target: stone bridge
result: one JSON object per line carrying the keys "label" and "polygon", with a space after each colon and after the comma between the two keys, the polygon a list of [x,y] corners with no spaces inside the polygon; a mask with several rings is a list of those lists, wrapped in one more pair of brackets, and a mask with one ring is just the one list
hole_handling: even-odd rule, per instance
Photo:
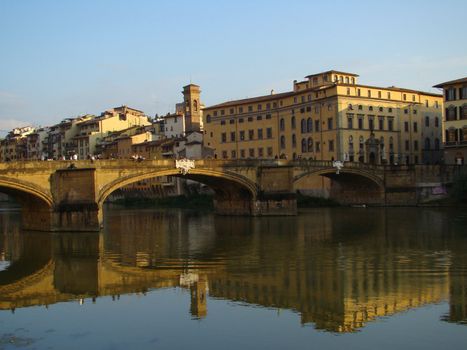
{"label": "stone bridge", "polygon": [[309,177],[319,177],[326,178],[329,196],[344,204],[391,205],[415,205],[429,197],[431,193],[442,193],[445,187],[462,168],[453,166],[373,166],[356,163],[346,163],[338,172],[332,162],[314,161],[258,160],[225,161],[221,160],[194,160],[194,167],[185,172],[176,166],[175,160],[151,160],[138,162],[129,160],[100,160],[95,162],[87,161],[73,161],[13,162],[0,164],[0,191],[16,198],[22,206],[23,228],[33,230],[56,231],[99,231],[103,221],[103,203],[112,192],[128,184],[160,176],[178,176],[203,183],[215,190],[214,205],[216,213],[223,215],[296,215],[296,191],[301,189],[297,184]]}

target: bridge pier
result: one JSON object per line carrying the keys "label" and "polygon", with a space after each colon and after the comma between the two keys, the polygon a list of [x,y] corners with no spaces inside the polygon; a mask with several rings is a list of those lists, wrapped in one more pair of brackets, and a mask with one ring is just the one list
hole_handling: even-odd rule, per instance
{"label": "bridge pier", "polygon": [[53,209],[51,231],[82,231],[87,232],[100,230],[102,219],[102,214],[96,199],[95,178],[95,168],[84,168],[82,169],[59,169],[54,175],[52,180],[54,189],[56,189],[54,193],[54,201],[57,203]]}

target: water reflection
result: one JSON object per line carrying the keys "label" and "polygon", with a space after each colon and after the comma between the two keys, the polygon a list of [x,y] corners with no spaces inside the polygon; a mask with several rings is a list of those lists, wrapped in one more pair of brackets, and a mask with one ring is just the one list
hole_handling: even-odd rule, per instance
{"label": "water reflection", "polygon": [[117,299],[123,294],[141,293],[160,288],[181,288],[189,290],[191,299],[190,313],[195,319],[208,316],[208,296],[263,307],[295,310],[300,316],[302,324],[310,324],[319,329],[335,332],[353,332],[379,316],[387,316],[414,308],[447,300],[451,306],[442,320],[459,323],[467,323],[467,237],[463,230],[467,220],[449,211],[406,209],[323,209],[306,211],[297,217],[273,218],[245,218],[217,217],[210,214],[183,211],[125,210],[107,210],[105,232],[98,234],[69,233],[55,234],[24,232],[19,231],[19,213],[3,212],[0,216],[0,260],[8,265],[0,274],[0,309],[9,310],[36,305],[48,305],[63,301],[92,299],[110,295]]}

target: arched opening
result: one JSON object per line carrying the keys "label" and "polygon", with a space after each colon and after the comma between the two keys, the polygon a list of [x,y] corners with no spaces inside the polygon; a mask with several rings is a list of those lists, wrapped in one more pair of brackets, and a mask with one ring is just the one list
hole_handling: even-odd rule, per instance
{"label": "arched opening", "polygon": [[209,187],[214,192],[213,199],[214,210],[217,214],[224,215],[254,215],[254,210],[253,203],[257,196],[257,189],[255,184],[248,179],[239,175],[232,173],[225,173],[193,169],[185,175],[181,174],[177,168],[172,170],[158,171],[142,175],[133,176],[117,180],[111,183],[104,188],[99,195],[98,205],[101,209],[105,201],[111,193],[123,187],[136,182],[157,177],[174,177],[175,181],[184,180],[189,180],[203,184]]}
{"label": "arched opening", "polygon": [[4,193],[18,203],[21,208],[21,214],[22,228],[27,230],[48,231],[51,229],[52,223],[52,208],[53,210],[52,198],[33,186],[28,184],[24,184],[20,181],[16,180],[15,182],[5,181],[0,181],[0,193]]}
{"label": "arched opening", "polygon": [[343,168],[337,175],[335,169],[327,169],[303,174],[295,178],[294,183],[294,190],[306,196],[326,198],[331,199],[343,205],[384,205],[384,186],[381,180],[375,176],[354,170]]}

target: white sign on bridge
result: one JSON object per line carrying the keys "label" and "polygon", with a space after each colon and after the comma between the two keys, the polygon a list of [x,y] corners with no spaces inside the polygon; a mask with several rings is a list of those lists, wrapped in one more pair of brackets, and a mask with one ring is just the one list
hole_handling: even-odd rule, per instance
{"label": "white sign on bridge", "polygon": [[175,167],[178,169],[180,169],[180,173],[184,175],[188,174],[189,170],[195,168],[195,162],[194,160],[186,159],[179,159],[175,160]]}

